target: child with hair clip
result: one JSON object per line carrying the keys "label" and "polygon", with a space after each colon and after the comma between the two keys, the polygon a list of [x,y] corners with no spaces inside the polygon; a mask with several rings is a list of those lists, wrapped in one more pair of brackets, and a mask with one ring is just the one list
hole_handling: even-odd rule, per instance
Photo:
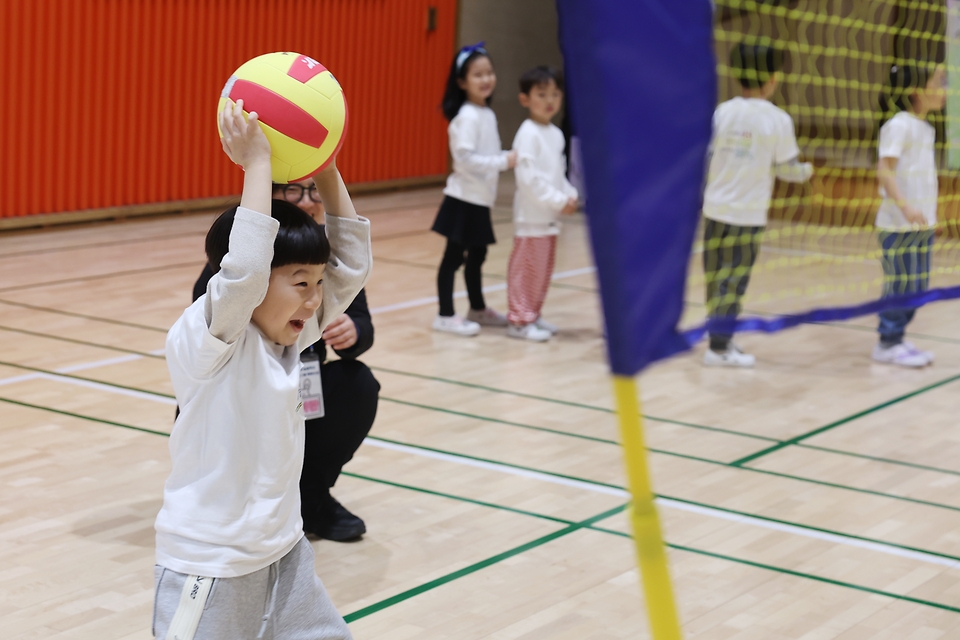
{"label": "child with hair clip", "polygon": [[[507,326],[506,318],[486,305],[482,292],[481,269],[487,253],[487,246],[495,242],[490,210],[496,198],[499,173],[515,166],[516,153],[502,151],[495,114],[489,106],[496,83],[496,78],[489,55],[481,43],[461,48],[453,60],[442,104],[443,115],[450,121],[448,129],[450,151],[453,159],[453,172],[448,178],[442,202],[432,229],[448,239],[437,277],[439,312],[432,325],[434,330],[472,337],[479,333],[481,325]],[[466,285],[471,308],[465,319],[455,314],[453,299],[454,278],[457,270],[464,264]]]}
{"label": "child with hair clip", "polygon": [[[925,118],[930,113],[944,108],[946,100],[944,67],[919,63],[892,66],[890,72],[891,95],[883,99],[883,111],[900,110],[880,127],[878,151],[878,178],[882,200],[876,219],[882,255],[881,262],[884,273],[883,298],[919,293],[928,289],[937,214],[938,182],[935,154],[935,129]],[[915,314],[915,308],[904,307],[885,310],[879,314],[879,340],[871,357],[878,362],[911,368],[923,367],[933,362],[934,354],[919,349],[904,339],[905,329]]]}

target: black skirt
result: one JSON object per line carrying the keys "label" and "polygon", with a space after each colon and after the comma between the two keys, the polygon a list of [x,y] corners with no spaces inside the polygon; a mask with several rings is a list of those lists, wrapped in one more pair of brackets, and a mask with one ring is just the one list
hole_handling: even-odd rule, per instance
{"label": "black skirt", "polygon": [[451,241],[468,246],[485,246],[496,243],[492,224],[490,208],[462,201],[446,195],[437,214],[432,230],[446,237]]}

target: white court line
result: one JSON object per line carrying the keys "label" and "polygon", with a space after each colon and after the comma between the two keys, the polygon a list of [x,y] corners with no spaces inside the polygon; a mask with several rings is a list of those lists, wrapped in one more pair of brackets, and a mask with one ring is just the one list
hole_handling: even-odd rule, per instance
{"label": "white court line", "polygon": [[[662,507],[695,513],[709,517],[739,523],[813,539],[826,541],[845,546],[860,548],[894,556],[906,558],[950,568],[960,568],[960,562],[930,554],[844,536],[727,512],[665,498],[656,498],[657,504]],[[462,457],[457,455],[426,450],[415,447],[383,441],[369,437],[364,440],[366,445],[413,455],[535,480],[629,500],[629,493],[625,490],[581,480],[560,477],[546,473],[512,467],[508,465]],[[171,406],[176,404],[175,399],[89,381],[57,376],[45,373],[35,373],[0,381],[0,385],[22,380],[39,378],[86,387],[156,402]],[[100,363],[113,363],[116,358]]]}
{"label": "white court line", "polygon": [[[960,566],[959,562],[931,554],[903,549],[881,543],[860,540],[844,536],[727,512],[658,497],[656,501],[659,506],[695,513],[709,517],[740,523],[808,538],[832,542],[836,544],[875,551],[881,553],[951,568]],[[488,470],[626,499],[630,497],[627,491],[586,481],[559,477],[546,473],[516,468],[497,463],[475,460],[451,454],[429,451],[409,446],[380,441],[367,437],[363,443],[371,446]],[[175,399],[89,381],[63,377],[38,372],[0,380],[0,386],[33,379],[44,378],[152,401],[168,405],[176,405]],[[130,355],[61,368],[57,373],[66,373],[143,359],[139,354]],[[371,313],[390,311],[436,303],[436,297],[420,299],[373,309]],[[552,279],[561,279],[595,272],[595,266],[555,273]],[[506,289],[505,283],[486,287],[484,291]],[[149,353],[161,356],[165,350],[159,349]],[[467,293],[461,292],[455,297],[464,297]]]}
{"label": "white court line", "polygon": [[383,441],[375,438],[367,437],[363,443],[371,446],[453,463],[465,466],[474,467],[541,481],[624,498],[630,498],[629,493],[625,490],[567,478],[563,478],[540,472],[517,468],[496,463],[472,459],[450,454],[426,450],[414,447]]}
{"label": "white court line", "polygon": [[[138,360],[144,357],[137,354],[131,354],[113,358],[64,367],[55,370],[56,373],[66,374],[89,369]],[[50,376],[49,374],[37,372],[0,380],[0,386],[3,386]],[[61,378],[55,378],[58,380],[64,380]]]}
{"label": "white court line", "polygon": [[[386,313],[411,308],[436,304],[439,299],[435,296],[411,300],[404,302],[372,308],[370,311],[371,315]],[[550,280],[558,280],[596,272],[595,266],[554,273]],[[506,290],[508,284],[504,283],[499,283],[495,285],[490,285],[482,288],[483,293],[487,293]],[[453,294],[455,299],[459,299],[467,297],[467,291],[460,291]]]}
{"label": "white court line", "polygon": [[108,383],[104,383],[88,380],[64,377],[51,374],[39,373],[37,377],[60,383],[65,383],[106,392],[110,392],[140,399],[148,400],[173,406],[177,405],[176,399],[146,392],[114,386]]}
{"label": "white court line", "polygon": [[[960,568],[960,562],[927,553],[908,550],[886,544],[855,539],[841,535],[807,529],[802,527],[774,522],[664,498],[657,498],[656,503],[660,506],[767,529],[852,547],[860,548],[950,568]],[[506,465],[457,456],[378,440],[367,436],[363,443],[371,446],[409,454],[502,473],[627,499],[631,496],[625,490],[513,467]]]}
{"label": "white court line", "polygon": [[40,378],[43,375],[39,373],[31,373],[10,378],[7,378],[0,380],[0,386],[3,386],[32,380]]}
{"label": "white court line", "polygon": [[58,373],[66,374],[98,367],[107,366],[138,360],[144,357],[138,354],[127,355],[99,361],[69,366],[54,370]]}

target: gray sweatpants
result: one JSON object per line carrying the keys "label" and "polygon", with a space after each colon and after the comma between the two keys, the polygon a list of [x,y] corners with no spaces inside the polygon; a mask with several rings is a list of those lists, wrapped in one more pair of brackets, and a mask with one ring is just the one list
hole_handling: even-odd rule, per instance
{"label": "gray sweatpants", "polygon": [[[352,636],[345,622],[332,603],[315,571],[313,550],[306,538],[302,539],[290,552],[275,563],[254,573],[234,578],[197,579],[157,565],[155,569],[155,596],[153,630],[154,636],[161,640],[167,639],[168,631],[179,607],[184,607],[178,622],[190,617],[190,608],[195,607],[194,615],[200,615],[194,638],[200,640],[352,640]],[[199,591],[201,599],[207,582],[210,586],[205,602],[199,602],[196,596]],[[188,632],[184,635],[177,634],[177,640],[191,640]],[[191,586],[184,594],[184,588],[189,580]],[[198,590],[194,585],[205,587]]]}

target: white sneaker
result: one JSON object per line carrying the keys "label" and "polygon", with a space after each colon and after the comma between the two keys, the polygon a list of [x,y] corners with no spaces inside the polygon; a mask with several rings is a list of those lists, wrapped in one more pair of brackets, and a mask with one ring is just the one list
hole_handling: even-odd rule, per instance
{"label": "white sneaker", "polygon": [[929,364],[927,357],[918,351],[912,348],[905,343],[901,343],[891,347],[886,348],[879,344],[875,345],[872,355],[873,361],[911,368],[921,368]]}
{"label": "white sneaker", "polygon": [[735,345],[731,343],[726,351],[721,353],[708,348],[704,355],[703,362],[704,366],[719,367],[752,368],[755,364],[755,358],[753,355],[744,353]]}
{"label": "white sneaker", "polygon": [[540,328],[534,322],[526,325],[521,326],[510,324],[507,330],[507,336],[509,337],[528,340],[536,342],[544,342],[550,339],[552,335],[549,331]]}
{"label": "white sneaker", "polygon": [[904,341],[903,344],[914,353],[923,356],[927,360],[927,364],[932,364],[935,359],[935,355],[933,352],[917,349],[912,343],[908,341]]}
{"label": "white sneaker", "polygon": [[470,309],[466,317],[468,321],[471,321],[479,325],[488,326],[504,327],[509,324],[506,317],[488,306],[481,311]]}
{"label": "white sneaker", "polygon": [[541,318],[543,317],[538,317],[534,323],[537,327],[543,330],[547,331],[552,335],[556,335],[559,330],[558,326],[546,321]]}
{"label": "white sneaker", "polygon": [[435,331],[451,333],[463,336],[475,336],[480,332],[481,328],[479,324],[463,318],[457,315],[449,316],[444,316],[438,315],[433,322],[432,327]]}

